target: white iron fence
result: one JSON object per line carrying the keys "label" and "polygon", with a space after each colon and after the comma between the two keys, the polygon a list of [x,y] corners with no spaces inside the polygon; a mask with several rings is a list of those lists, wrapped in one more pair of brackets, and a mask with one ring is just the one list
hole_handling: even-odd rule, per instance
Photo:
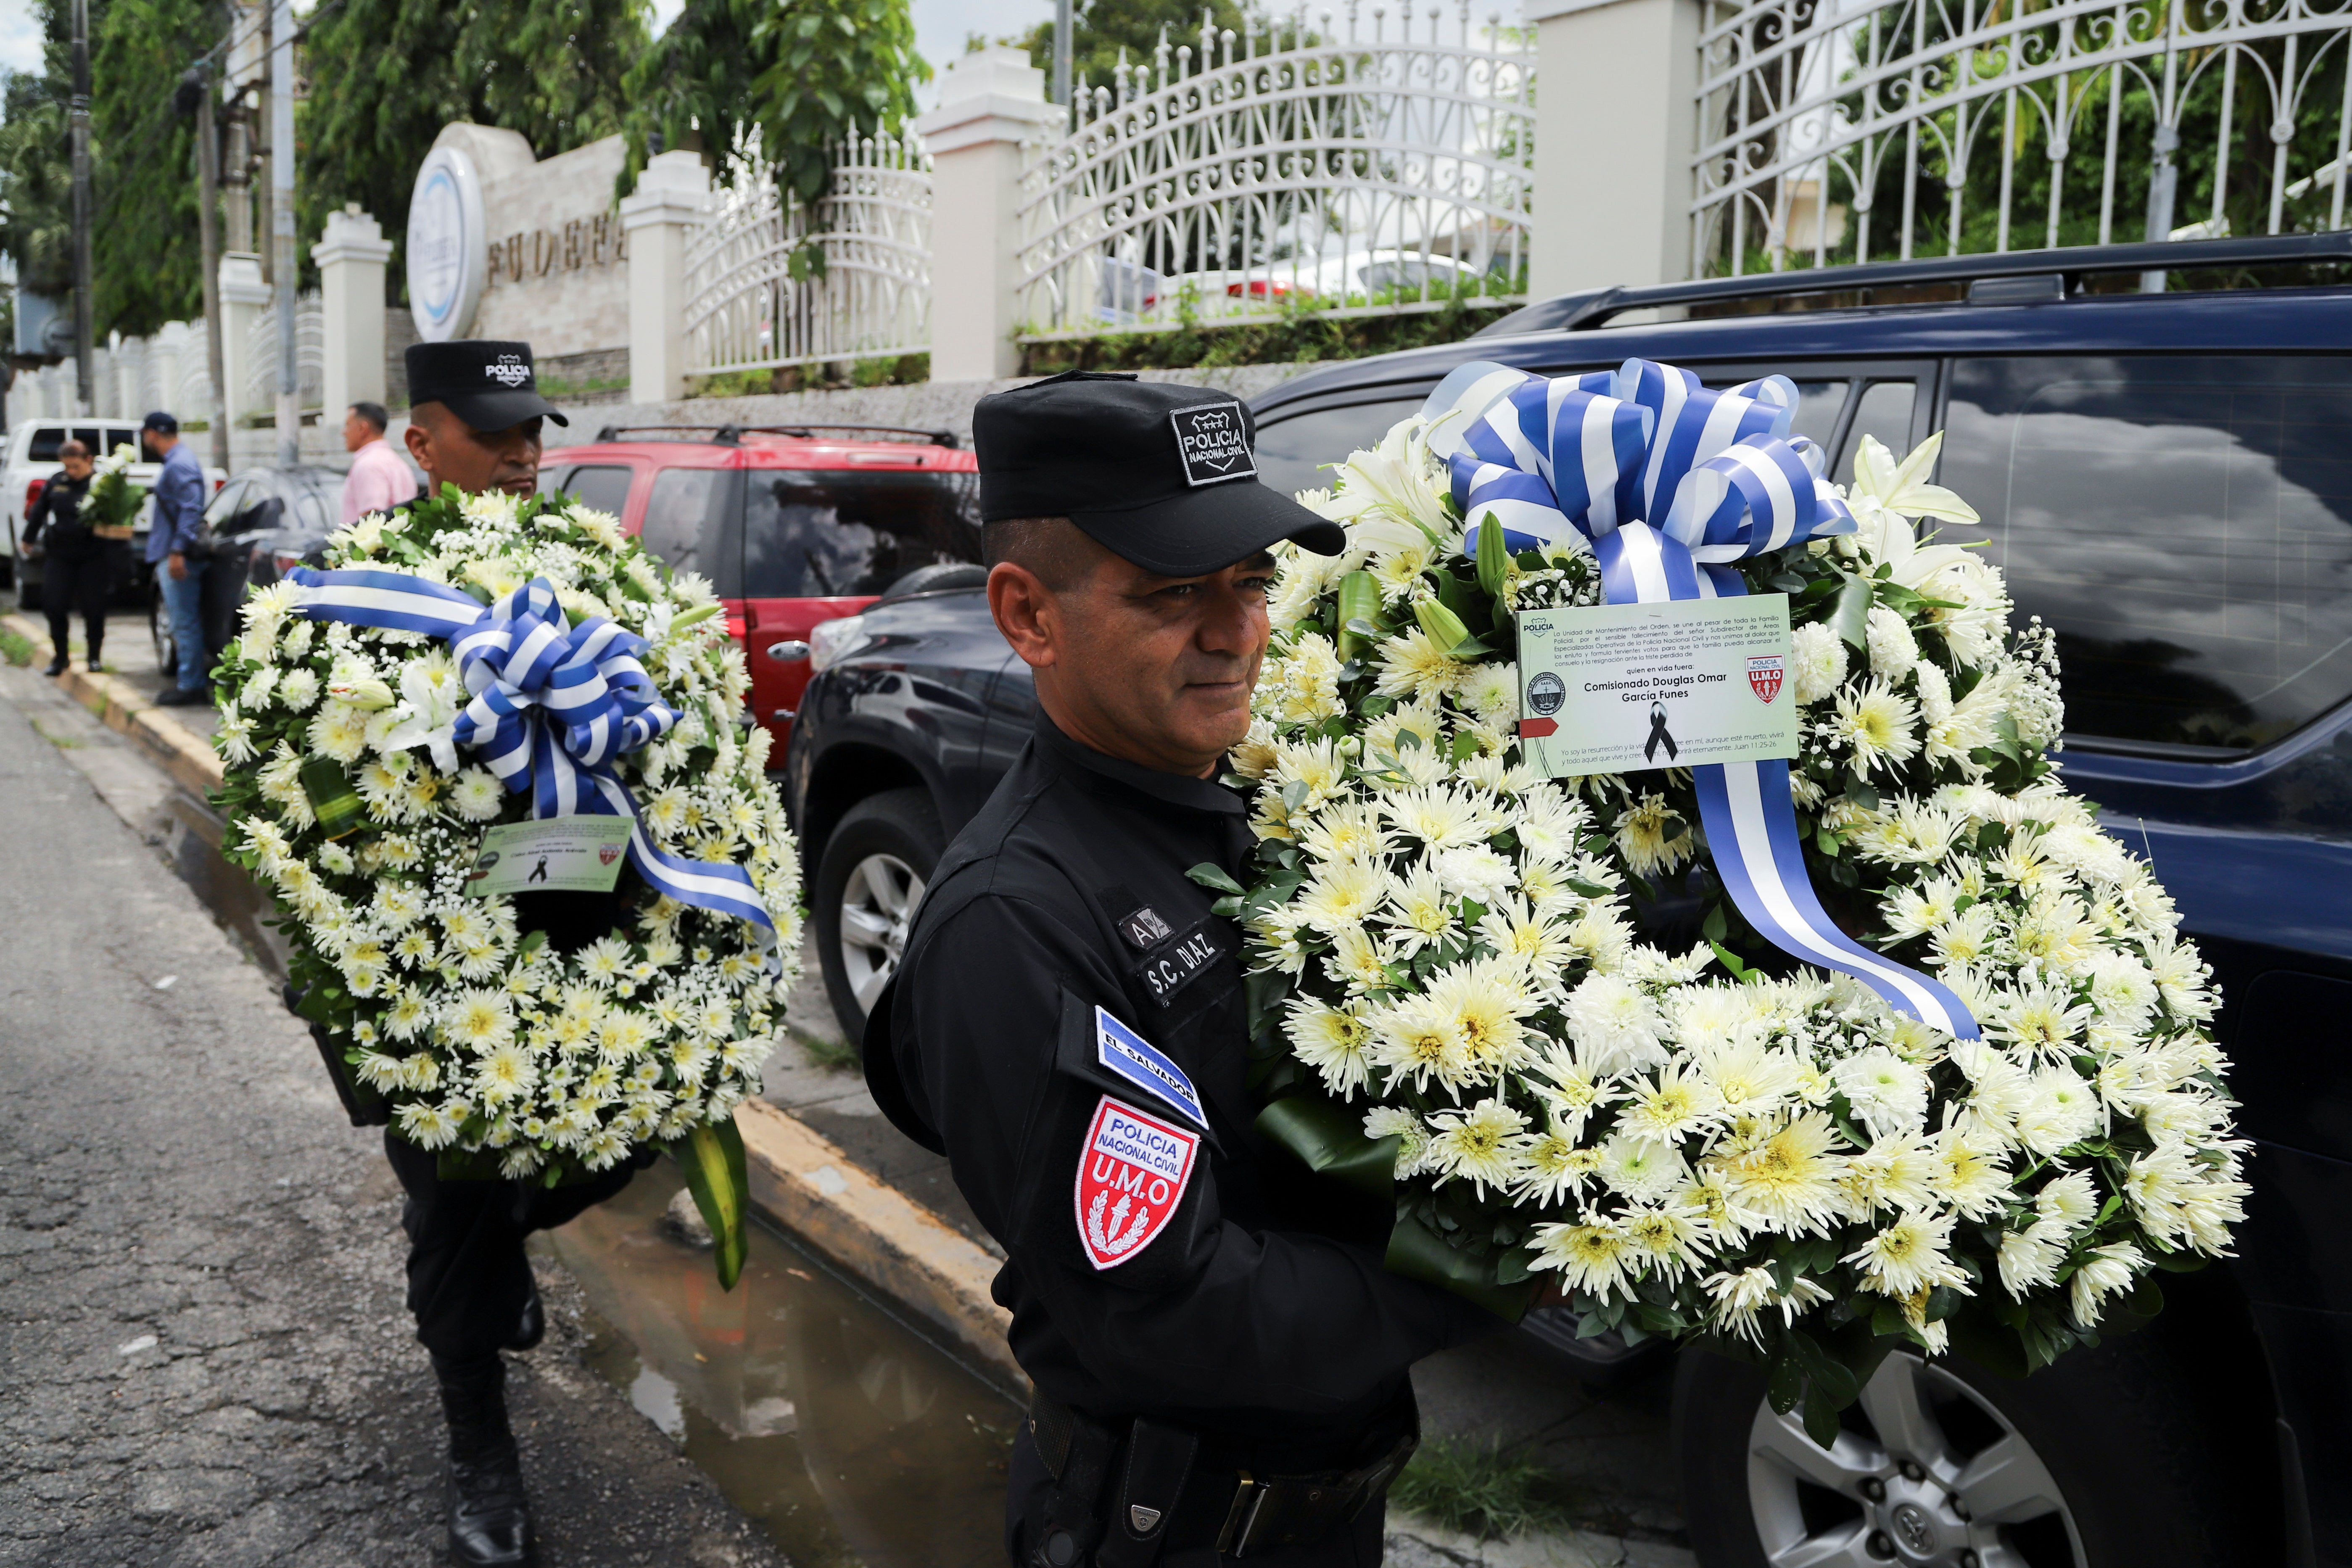
{"label": "white iron fence", "polygon": [[[324,343],[325,321],[320,296],[315,293],[298,294],[295,311],[298,407],[319,408],[323,401]],[[255,314],[247,336],[247,395],[251,405],[267,409],[278,395],[279,357],[276,300]]]}
{"label": "white iron fence", "polygon": [[1441,7],[1404,1],[1391,35],[1387,6],[1374,6],[1368,37],[1355,0],[1348,0],[1343,39],[1328,11],[1311,26],[1305,10],[1271,27],[1252,17],[1244,35],[1203,27],[1194,46],[1160,43],[1150,64],[1118,68],[1114,82],[1074,92],[1078,122],[1068,135],[1031,148],[1022,213],[1024,336],[1051,338],[1194,319],[1265,319],[1303,305],[1333,315],[1435,309],[1457,300],[1515,302],[1525,290],[1533,142],[1533,39],[1491,18],[1474,27],[1466,0],[1454,8],[1451,29]]}
{"label": "white iron fence", "polygon": [[1709,0],[1700,57],[1699,138],[1692,205],[1694,269],[1701,275],[1888,258],[2345,226],[2347,142],[2352,142],[2352,79],[2345,70],[2352,0],[1892,0],[1877,5],[1824,0]]}
{"label": "white iron fence", "polygon": [[689,375],[926,352],[929,346],[931,165],[917,137],[854,138],[836,151],[829,191],[813,207],[778,193],[772,171],[754,153],[739,153],[713,218],[690,237],[686,253]]}

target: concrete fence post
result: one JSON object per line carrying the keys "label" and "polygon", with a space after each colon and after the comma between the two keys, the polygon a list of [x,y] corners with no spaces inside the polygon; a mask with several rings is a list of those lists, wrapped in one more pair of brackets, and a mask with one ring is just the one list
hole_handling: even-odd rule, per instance
{"label": "concrete fence post", "polygon": [[638,405],[668,402],[683,397],[690,347],[686,334],[688,241],[693,229],[709,218],[710,205],[710,178],[698,153],[677,150],[655,156],[639,176],[635,191],[618,205],[627,248],[631,400]]}
{"label": "concrete fence post", "polygon": [[258,254],[230,252],[221,257],[219,290],[223,319],[223,375],[227,384],[219,389],[231,428],[245,413],[270,408],[270,398],[256,395],[247,385],[254,370],[250,341],[252,327],[271,300],[271,289],[262,279]]}
{"label": "concrete fence post", "polygon": [[321,239],[310,252],[320,270],[323,331],[321,426],[339,428],[344,410],[353,403],[384,401],[384,276],[394,247],[383,235],[377,221],[353,203],[328,216]]}
{"label": "concrete fence post", "polygon": [[209,408],[183,406],[182,393],[192,334],[191,325],[183,320],[163,323],[151,343],[151,381],[155,390],[155,406],[172,411],[184,424],[196,419],[209,420],[213,414]]}
{"label": "concrete fence post", "polygon": [[1613,285],[1643,285],[1688,278],[1701,0],[1529,0],[1525,17],[1538,27],[1538,80],[1529,291],[1537,299]]}
{"label": "concrete fence post", "polygon": [[1045,131],[1057,131],[1066,123],[1065,110],[1044,100],[1044,71],[1028,65],[1025,52],[1000,46],[961,56],[940,72],[939,107],[913,121],[933,162],[931,231],[930,376],[934,382],[986,380],[1010,376],[1019,369],[1013,334],[1022,319],[1020,249],[1021,143]]}

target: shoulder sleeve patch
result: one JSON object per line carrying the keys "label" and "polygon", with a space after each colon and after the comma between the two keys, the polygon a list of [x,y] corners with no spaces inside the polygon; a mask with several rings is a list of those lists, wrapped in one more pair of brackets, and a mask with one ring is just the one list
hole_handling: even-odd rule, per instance
{"label": "shoulder sleeve patch", "polygon": [[1076,1221],[1082,1247],[1096,1270],[1106,1270],[1135,1258],[1165,1229],[1181,1204],[1193,1169],[1200,1135],[1106,1096],[1102,1097],[1087,1129],[1077,1173],[1075,1197]]}
{"label": "shoulder sleeve patch", "polygon": [[1173,1060],[1098,1005],[1094,1013],[1097,1060],[1099,1065],[1152,1096],[1166,1102],[1204,1129],[1207,1124],[1200,1097],[1188,1074]]}

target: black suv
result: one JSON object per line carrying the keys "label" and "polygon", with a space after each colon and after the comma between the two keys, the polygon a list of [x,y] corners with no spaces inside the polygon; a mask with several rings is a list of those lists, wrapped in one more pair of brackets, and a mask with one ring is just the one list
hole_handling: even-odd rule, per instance
{"label": "black suv", "polygon": [[[2005,568],[2018,611],[2056,629],[2068,699],[2064,774],[2155,867],[2216,973],[2255,1190],[2235,1260],[2165,1282],[2172,1306],[2155,1327],[2014,1383],[1958,1361],[1893,1357],[1826,1454],[1769,1408],[1756,1371],[1710,1355],[1685,1354],[1675,1373],[1675,1433],[1695,1545],[1707,1568],[1834,1563],[2096,1568],[2352,1563],[2352,236],[2341,234],[1894,263],[1578,295],[1530,306],[1465,342],[1346,363],[1295,380],[1257,400],[1262,472],[1281,489],[1324,483],[1318,471],[1412,412],[1449,368],[1476,357],[1552,374],[1612,368],[1634,356],[1683,365],[1720,384],[1778,371],[1800,384],[1796,430],[1822,443],[1843,480],[1864,433],[1899,452],[1944,429],[1939,479],[1979,509],[1989,557]],[[831,996],[854,1037],[943,844],[978,808],[1030,731],[1033,688],[970,587],[888,599],[830,630],[787,757],[789,798],[810,859],[813,910]]]}

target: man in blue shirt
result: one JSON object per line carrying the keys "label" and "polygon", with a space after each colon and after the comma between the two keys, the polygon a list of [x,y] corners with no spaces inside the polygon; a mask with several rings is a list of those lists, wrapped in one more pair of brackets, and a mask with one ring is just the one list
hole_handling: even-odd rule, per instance
{"label": "man in blue shirt", "polygon": [[197,552],[205,495],[205,479],[196,455],[180,441],[176,418],[167,411],[150,412],[142,423],[142,441],[162,459],[162,469],[153,486],[153,510],[145,560],[163,567],[158,579],[177,651],[176,686],[159,694],[161,705],[193,705],[209,701],[208,674],[213,654],[206,647],[202,612],[204,575],[211,562]]}

